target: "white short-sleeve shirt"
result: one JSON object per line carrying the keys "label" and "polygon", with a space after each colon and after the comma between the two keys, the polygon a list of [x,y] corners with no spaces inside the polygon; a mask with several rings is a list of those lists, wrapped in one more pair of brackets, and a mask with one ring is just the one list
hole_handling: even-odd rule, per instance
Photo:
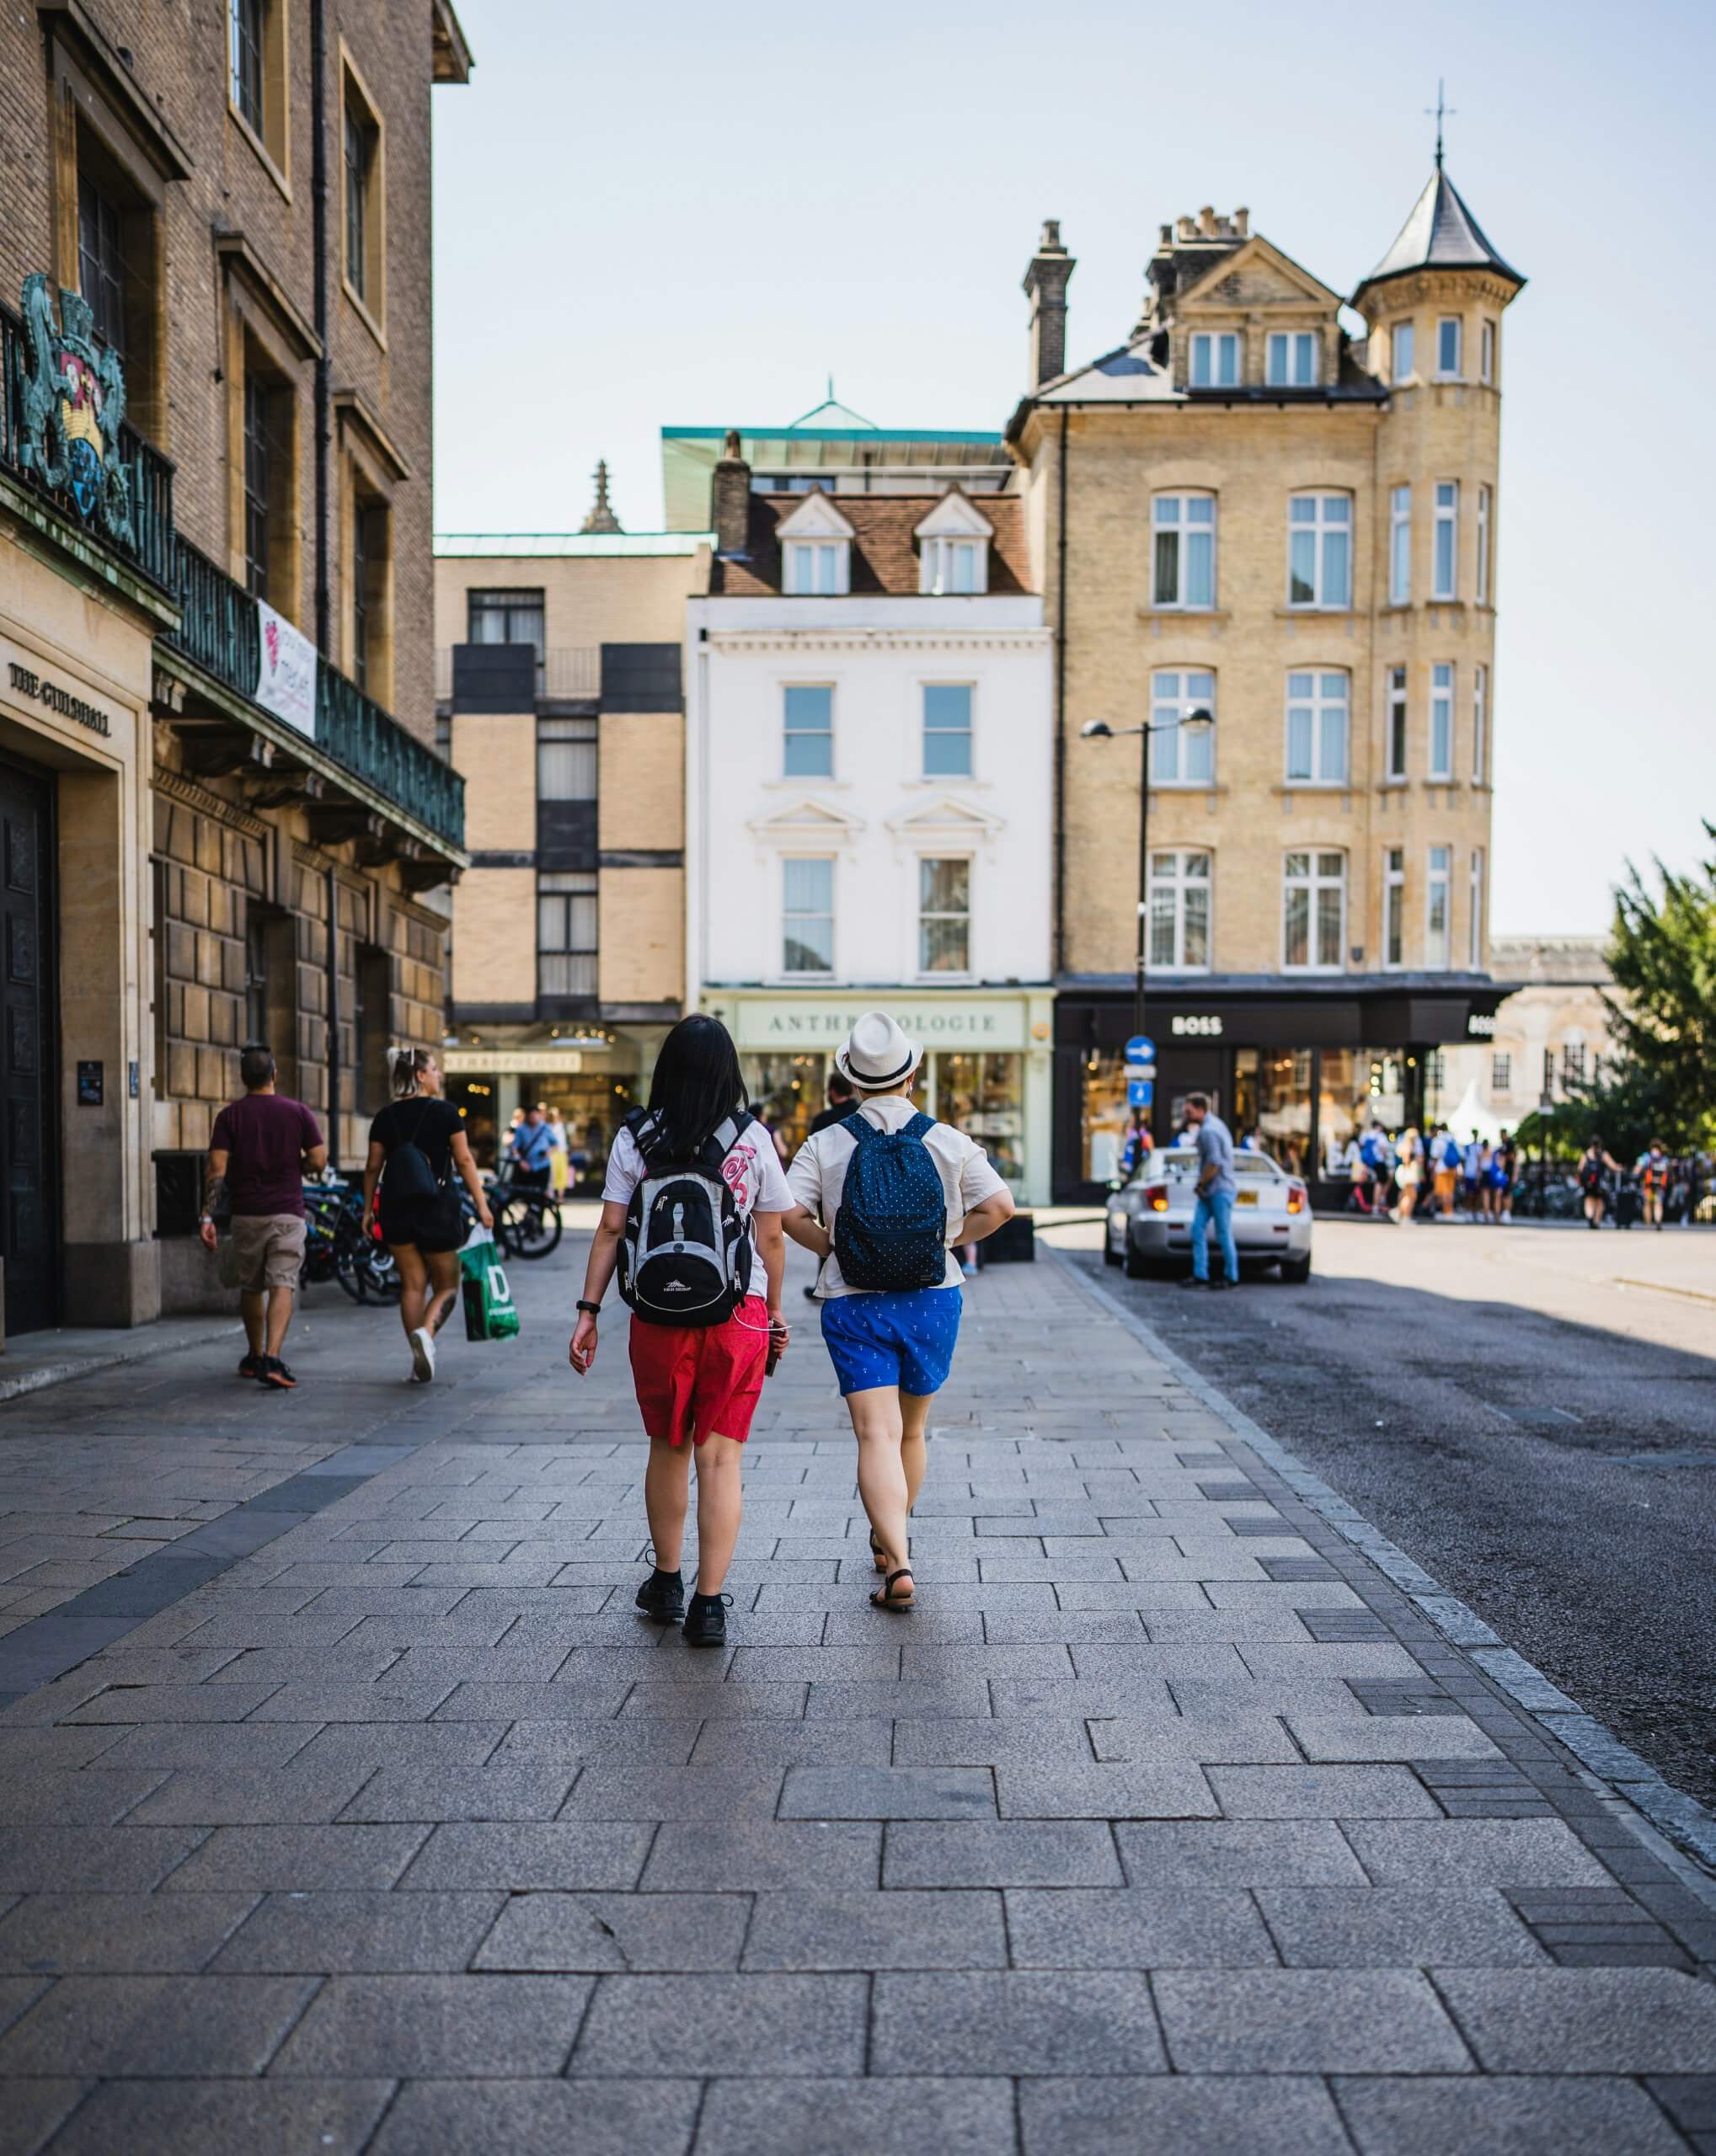
{"label": "white short-sleeve shirt", "polygon": [[[795,1204],[769,1131],[754,1118],[747,1122],[723,1161],[721,1173],[730,1189],[751,1247],[751,1292],[762,1297],[767,1280],[755,1245],[754,1214],[785,1214]],[[609,1152],[602,1201],[627,1205],[647,1172],[642,1154],[630,1129],[620,1129]]]}
{"label": "white short-sleeve shirt", "polygon": [[[947,1209],[946,1239],[950,1246],[954,1234],[968,1212],[1008,1187],[979,1144],[952,1126],[936,1123],[922,1139],[943,1182]],[[837,1123],[809,1137],[787,1170],[786,1182],[792,1200],[804,1206],[832,1232],[847,1170],[858,1141]],[[907,1096],[890,1094],[861,1101],[857,1110],[883,1132],[899,1131],[919,1111]],[[821,1299],[880,1291],[851,1287],[843,1279],[831,1252],[820,1269],[815,1291]],[[949,1255],[942,1286],[959,1286],[962,1277],[958,1262]]]}

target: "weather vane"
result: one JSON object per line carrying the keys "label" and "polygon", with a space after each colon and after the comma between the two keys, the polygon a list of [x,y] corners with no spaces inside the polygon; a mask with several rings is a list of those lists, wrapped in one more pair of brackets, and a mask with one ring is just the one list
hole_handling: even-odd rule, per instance
{"label": "weather vane", "polygon": [[1439,77],[1437,104],[1435,108],[1424,108],[1426,116],[1434,116],[1436,122],[1435,162],[1436,169],[1440,172],[1443,168],[1444,154],[1443,136],[1445,118],[1457,115],[1457,109],[1446,107],[1444,82]]}

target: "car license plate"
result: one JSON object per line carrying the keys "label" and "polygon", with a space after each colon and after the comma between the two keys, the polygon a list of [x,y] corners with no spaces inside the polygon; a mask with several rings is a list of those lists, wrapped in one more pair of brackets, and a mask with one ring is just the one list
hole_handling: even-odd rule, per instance
{"label": "car license plate", "polygon": [[1259,1201],[1259,1194],[1255,1190],[1248,1189],[1239,1191],[1237,1194],[1237,1203],[1240,1205],[1255,1206]]}

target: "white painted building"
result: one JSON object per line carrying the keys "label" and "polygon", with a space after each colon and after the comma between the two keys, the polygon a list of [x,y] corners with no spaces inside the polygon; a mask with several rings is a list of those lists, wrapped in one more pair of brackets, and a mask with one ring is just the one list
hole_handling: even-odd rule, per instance
{"label": "white painted building", "polygon": [[1013,496],[756,491],[735,441],[714,475],[717,548],[710,595],[689,602],[687,636],[687,974],[692,1005],[722,1015],[738,1040],[754,1097],[794,1141],[821,1106],[831,1053],[863,1008],[887,1007],[929,1050],[922,1104],[977,1137],[1027,1201],[1047,1200],[1050,1158],[1052,734],[1050,641],[1029,575],[1019,504]]}

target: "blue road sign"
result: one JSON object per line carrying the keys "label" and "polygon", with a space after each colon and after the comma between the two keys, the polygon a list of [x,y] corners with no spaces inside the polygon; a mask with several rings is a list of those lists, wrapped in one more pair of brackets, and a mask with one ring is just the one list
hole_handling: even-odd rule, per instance
{"label": "blue road sign", "polygon": [[1145,1078],[1133,1078],[1129,1080],[1127,1091],[1129,1107],[1135,1108],[1147,1108],[1153,1104],[1154,1080]]}
{"label": "blue road sign", "polygon": [[1126,1043],[1124,1053],[1125,1060],[1128,1065],[1153,1063],[1157,1055],[1154,1041],[1147,1035],[1140,1034],[1131,1037]]}

